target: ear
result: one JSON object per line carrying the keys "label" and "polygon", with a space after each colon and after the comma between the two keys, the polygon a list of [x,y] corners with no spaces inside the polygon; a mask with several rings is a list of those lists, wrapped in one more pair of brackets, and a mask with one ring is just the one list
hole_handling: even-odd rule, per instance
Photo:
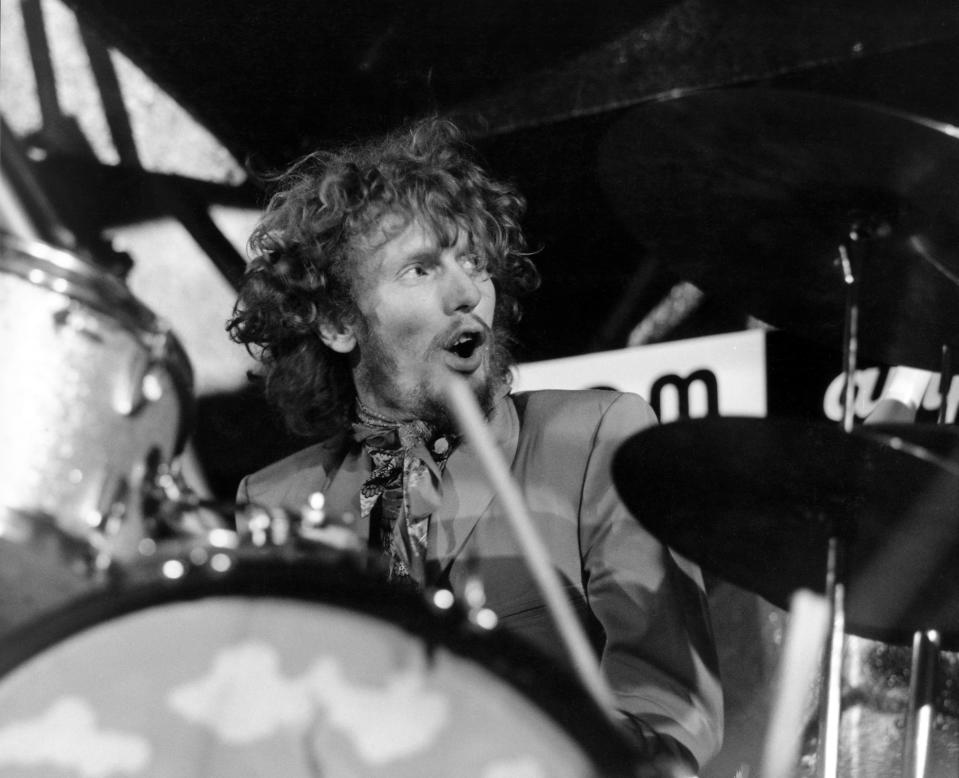
{"label": "ear", "polygon": [[356,339],[353,327],[348,323],[335,323],[329,320],[325,320],[319,324],[319,337],[324,344],[334,351],[345,354],[350,352],[356,347]]}

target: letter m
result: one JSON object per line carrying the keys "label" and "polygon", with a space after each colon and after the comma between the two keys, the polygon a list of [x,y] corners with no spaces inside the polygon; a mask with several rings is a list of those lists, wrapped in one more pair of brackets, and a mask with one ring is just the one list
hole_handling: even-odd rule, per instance
{"label": "letter m", "polygon": [[719,416],[719,396],[717,379],[714,373],[707,369],[698,369],[684,378],[674,374],[666,374],[657,379],[652,385],[650,391],[650,403],[659,418],[665,421],[662,416],[662,400],[666,387],[672,387],[677,397],[678,418],[690,418],[690,398],[692,387],[695,383],[701,383],[705,391],[707,408],[705,416]]}

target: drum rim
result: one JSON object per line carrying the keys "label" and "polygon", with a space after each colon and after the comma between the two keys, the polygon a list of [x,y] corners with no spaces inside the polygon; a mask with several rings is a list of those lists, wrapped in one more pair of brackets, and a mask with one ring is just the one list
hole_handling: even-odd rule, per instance
{"label": "drum rim", "polygon": [[[29,240],[0,232],[0,261],[4,270],[25,279],[32,284],[79,300],[114,319],[125,329],[135,334],[143,332],[158,334],[163,332],[157,316],[135,297],[121,278],[85,259],[79,254],[36,240]],[[30,272],[38,269],[44,273],[42,278]],[[64,282],[55,286],[55,281]]]}
{"label": "drum rim", "polygon": [[[180,428],[174,448],[177,453],[182,450],[195,422],[194,371],[185,347],[167,324],[136,297],[122,279],[84,259],[78,254],[38,240],[29,240],[0,230],[0,271],[12,274],[31,284],[82,303],[111,319],[169,371],[181,411]],[[32,274],[40,269],[42,278]]]}
{"label": "drum rim", "polygon": [[[237,557],[238,563],[222,574],[192,568],[180,579],[122,577],[18,626],[0,638],[0,682],[34,657],[83,632],[152,607],[219,597],[272,598],[318,603],[380,619],[424,641],[428,648],[442,647],[460,659],[475,662],[529,702],[581,749],[589,762],[603,776],[634,776],[640,753],[567,671],[551,658],[510,633],[473,630],[459,606],[443,611],[431,608],[424,598],[398,589],[363,571],[359,555],[333,551],[316,558],[292,558],[272,553]],[[519,664],[535,659],[536,666]]]}

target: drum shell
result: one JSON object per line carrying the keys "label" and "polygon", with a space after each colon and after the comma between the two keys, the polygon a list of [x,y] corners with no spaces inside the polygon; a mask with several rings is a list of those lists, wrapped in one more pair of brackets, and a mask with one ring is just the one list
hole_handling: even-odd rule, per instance
{"label": "drum shell", "polygon": [[[18,514],[29,520],[49,522],[70,538],[98,546],[93,535],[111,512],[122,520],[111,528],[110,547],[117,556],[132,555],[144,531],[137,494],[152,465],[171,460],[182,444],[192,417],[192,373],[184,351],[159,320],[136,300],[121,281],[75,255],[38,243],[19,241],[5,235],[0,248],[0,344],[5,365],[0,383],[0,422],[6,441],[0,453],[0,504],[9,515]],[[31,542],[8,524],[4,537],[15,542]]]}
{"label": "drum shell", "polygon": [[[783,638],[790,621],[789,613],[752,593],[720,580],[710,585],[710,606],[726,694],[726,726],[722,752],[700,773],[705,778],[725,778],[738,772],[756,773],[760,766],[783,648]],[[910,678],[911,648],[846,634],[843,667],[842,709],[839,744],[839,774],[849,778],[901,778]],[[929,778],[954,778],[959,760],[959,652],[940,651],[934,697],[936,712],[932,724]],[[820,671],[812,681],[804,710],[806,723],[796,778],[817,777],[818,700],[822,679]]]}
{"label": "drum shell", "polygon": [[[912,647],[887,643],[851,635],[846,635],[843,668],[843,700],[840,730],[840,770],[842,775],[876,778],[898,778],[902,775],[912,658]],[[933,700],[935,712],[932,718],[927,778],[953,778],[959,768],[959,652],[939,651]]]}

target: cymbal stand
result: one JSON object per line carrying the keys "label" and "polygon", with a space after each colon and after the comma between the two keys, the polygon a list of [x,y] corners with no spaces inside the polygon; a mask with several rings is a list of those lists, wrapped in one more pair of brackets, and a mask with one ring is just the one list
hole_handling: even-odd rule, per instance
{"label": "cymbal stand", "polygon": [[952,380],[951,353],[951,349],[949,345],[942,345],[942,352],[939,387],[940,389],[940,406],[937,421],[940,425],[948,423],[948,402]]}
{"label": "cymbal stand", "polygon": [[855,373],[857,365],[858,344],[859,293],[862,259],[860,251],[854,250],[861,237],[857,227],[850,230],[850,241],[848,245],[844,243],[839,245],[839,262],[846,290],[844,331],[843,340],[843,372],[845,380],[842,425],[844,432],[852,432],[855,418]]}
{"label": "cymbal stand", "polygon": [[845,617],[844,605],[845,597],[845,585],[842,573],[844,563],[843,556],[843,541],[834,533],[829,540],[826,581],[826,596],[830,609],[831,624],[824,657],[824,670],[821,684],[819,730],[816,765],[818,778],[838,778],[839,739],[841,716],[842,664],[844,647]]}
{"label": "cymbal stand", "polygon": [[[831,628],[824,659],[824,669],[821,687],[819,734],[817,752],[817,778],[838,778],[839,742],[841,719],[842,663],[845,641],[845,610],[844,542],[834,525],[829,540],[826,579],[826,595],[830,609]],[[846,290],[843,348],[843,371],[845,379],[842,426],[845,432],[852,433],[855,417],[855,374],[858,352],[859,291],[862,262],[861,225],[854,223],[850,229],[848,242],[839,244],[839,264]]]}
{"label": "cymbal stand", "polygon": [[[829,540],[826,592],[832,611],[832,630],[829,638],[823,682],[824,690],[816,774],[821,778],[837,778],[841,708],[842,661],[844,642],[844,603],[845,587],[842,575],[842,540],[834,535]],[[910,692],[903,752],[903,778],[922,778],[926,776],[931,746],[931,725],[934,714],[934,692],[939,650],[939,635],[935,630],[915,632],[913,641]],[[855,418],[855,374],[858,350],[859,287],[861,281],[863,240],[888,234],[890,226],[881,220],[875,223],[854,223],[849,234],[849,242],[839,246],[839,262],[846,287],[846,302],[843,350],[845,385],[842,425],[844,432],[852,432]],[[943,344],[940,378],[940,405],[938,423],[946,423],[951,376],[951,348]]]}
{"label": "cymbal stand", "polygon": [[[904,737],[902,778],[923,778],[927,773],[931,748],[932,722],[935,715],[935,688],[941,638],[936,630],[914,632],[913,638],[909,696]],[[939,386],[940,390],[940,405],[937,424],[947,424],[948,404],[952,376],[951,363],[951,347],[943,344]]]}
{"label": "cymbal stand", "polygon": [[921,778],[927,774],[931,749],[932,723],[935,713],[935,701],[934,697],[940,640],[937,630],[915,632],[913,642],[909,697],[903,753],[903,778]]}

